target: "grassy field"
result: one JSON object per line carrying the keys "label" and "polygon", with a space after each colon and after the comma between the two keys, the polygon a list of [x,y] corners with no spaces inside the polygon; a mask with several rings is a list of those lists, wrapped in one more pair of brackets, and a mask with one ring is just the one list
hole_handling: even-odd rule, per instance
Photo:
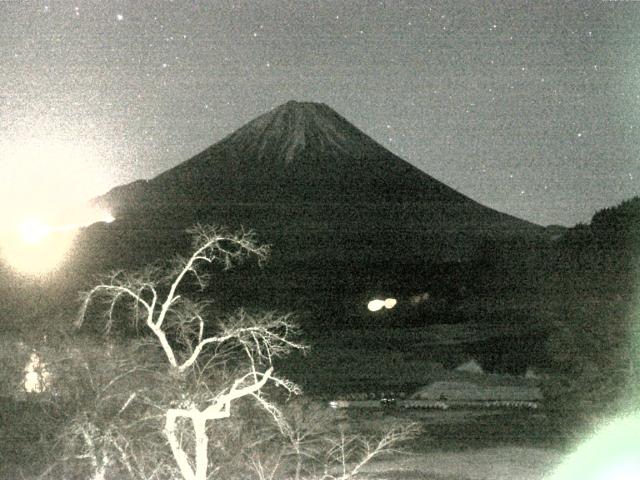
{"label": "grassy field", "polygon": [[[568,445],[557,424],[542,412],[526,410],[455,410],[443,411],[391,408],[379,408],[332,410],[349,432],[374,436],[389,428],[415,422],[421,424],[422,432],[405,446],[406,453],[389,456],[373,462],[367,469],[367,477],[375,479],[405,480],[539,480],[559,463]],[[0,417],[2,424],[0,431],[0,478],[32,479],[47,467],[47,460],[42,454],[55,435],[54,431],[42,431],[43,408],[26,404],[14,405],[5,402]]]}
{"label": "grassy field", "polygon": [[475,411],[465,410],[447,411],[395,410],[391,409],[359,410],[353,409],[348,415],[350,425],[358,432],[373,433],[390,426],[408,422],[418,422],[423,430],[419,437],[406,446],[407,452],[372,463],[366,470],[370,478],[396,480],[541,480],[559,464],[568,446],[557,426],[545,414],[526,411]]}
{"label": "grassy field", "polygon": [[496,447],[470,450],[459,452],[437,451],[422,455],[410,455],[372,464],[367,470],[370,479],[400,480],[542,480],[561,462],[561,453],[555,451],[526,447]]}

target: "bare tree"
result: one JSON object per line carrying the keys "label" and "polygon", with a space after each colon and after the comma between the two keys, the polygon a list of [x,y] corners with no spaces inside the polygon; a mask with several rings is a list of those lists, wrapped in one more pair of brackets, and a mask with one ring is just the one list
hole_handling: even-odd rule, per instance
{"label": "bare tree", "polygon": [[[161,349],[168,365],[167,384],[187,378],[193,383],[189,394],[176,390],[177,395],[168,405],[160,406],[164,420],[164,434],[180,473],[185,480],[206,480],[209,472],[209,436],[208,421],[226,418],[232,415],[232,404],[244,397],[254,398],[272,416],[283,431],[288,428],[279,410],[262,392],[266,384],[272,383],[294,393],[299,393],[297,385],[275,375],[272,361],[276,357],[304,347],[293,339],[296,329],[289,316],[271,313],[253,314],[241,310],[231,317],[216,324],[215,334],[207,335],[211,327],[207,321],[208,303],[184,298],[183,288],[190,282],[196,282],[203,290],[211,276],[202,268],[217,262],[228,268],[248,257],[256,257],[260,263],[268,256],[268,247],[258,244],[252,232],[231,233],[221,228],[198,225],[188,231],[194,238],[192,253],[188,258],[178,256],[167,266],[154,265],[133,273],[121,271],[113,273],[82,295],[82,306],[77,322],[79,328],[86,319],[92,302],[98,299],[105,301],[105,327],[108,332],[113,328],[117,310],[127,308],[133,321],[146,327]],[[245,370],[236,370],[232,381],[213,391],[208,381],[213,371],[228,369],[224,362],[227,349],[235,349],[247,359]],[[104,471],[110,459],[103,455],[98,458],[89,428],[85,426],[78,431],[80,439],[84,439],[88,457],[95,466],[94,478],[104,478]],[[123,403],[120,412],[136,402],[144,402],[144,396],[133,391]],[[123,451],[121,464],[131,473],[134,467]],[[191,425],[192,443],[183,435],[185,422]],[[116,443],[116,450],[123,450],[122,443]],[[190,456],[187,447],[194,449]]]}
{"label": "bare tree", "polygon": [[275,478],[288,478],[292,480],[351,480],[364,475],[363,470],[367,464],[380,457],[404,453],[407,441],[414,439],[421,431],[419,424],[411,422],[398,424],[377,434],[365,435],[349,427],[348,416],[336,416],[336,412],[316,404],[294,400],[293,405],[284,406],[283,411],[289,425],[289,430],[283,435],[278,432],[269,432],[260,439],[262,448],[254,449],[246,453],[250,469],[259,480],[267,480]]}
{"label": "bare tree", "polygon": [[[329,415],[304,405],[282,412],[268,396],[266,386],[270,384],[290,393],[300,393],[296,385],[275,374],[272,360],[304,346],[296,340],[297,330],[290,316],[273,313],[252,313],[241,309],[231,316],[215,318],[207,301],[189,299],[187,293],[195,286],[204,289],[212,278],[205,268],[217,262],[226,269],[250,256],[264,262],[269,249],[257,243],[252,232],[231,233],[223,229],[199,225],[189,230],[194,239],[190,257],[177,257],[165,265],[155,264],[134,272],[118,271],[104,277],[92,288],[82,294],[82,306],[76,324],[80,328],[95,311],[103,315],[105,332],[111,331],[122,316],[147,335],[139,336],[129,347],[109,345],[101,363],[99,353],[72,356],[63,363],[69,371],[80,371],[84,377],[71,389],[84,399],[65,432],[66,458],[83,466],[93,480],[128,477],[149,480],[162,480],[180,477],[186,480],[207,480],[227,474],[241,478],[253,475],[262,480],[291,475],[297,480],[312,478],[347,480],[358,475],[365,464],[380,455],[394,451],[397,444],[416,434],[415,426],[392,429],[376,440],[349,434],[340,429],[339,435],[331,433]],[[242,399],[252,399],[269,414],[274,428],[262,426],[252,431],[251,421],[243,427],[236,414],[247,405]],[[236,422],[225,422],[235,412]],[[83,395],[81,383],[89,393]]]}
{"label": "bare tree", "polygon": [[385,455],[401,452],[398,445],[415,437],[421,430],[418,424],[411,423],[406,425],[389,429],[379,438],[373,439],[364,437],[360,435],[348,435],[342,429],[337,437],[329,438],[331,446],[327,453],[326,464],[327,468],[321,480],[349,480],[356,477],[361,471],[363,467],[375,458]]}

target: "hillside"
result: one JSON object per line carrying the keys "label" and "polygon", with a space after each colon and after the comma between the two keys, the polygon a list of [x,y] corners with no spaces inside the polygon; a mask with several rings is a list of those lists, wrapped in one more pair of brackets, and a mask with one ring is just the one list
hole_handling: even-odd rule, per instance
{"label": "hillside", "polygon": [[[289,263],[328,261],[336,264],[429,263],[457,262],[471,259],[483,237],[546,236],[543,228],[487,208],[443,184],[382,147],[325,104],[289,102],[259,117],[201,153],[152,179],[116,188],[94,202],[111,210],[117,220],[109,230],[122,232],[136,258],[147,258],[144,245],[153,244],[152,254],[161,254],[172,249],[180,231],[196,222],[249,227],[258,231],[262,239],[274,246],[274,261]],[[119,261],[126,263],[132,260],[125,255]],[[132,240],[129,235],[132,230],[137,231]]]}

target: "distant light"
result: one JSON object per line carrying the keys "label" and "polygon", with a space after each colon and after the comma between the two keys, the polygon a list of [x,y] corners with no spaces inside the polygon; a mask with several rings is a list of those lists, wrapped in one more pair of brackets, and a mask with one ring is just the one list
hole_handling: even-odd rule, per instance
{"label": "distant light", "polygon": [[368,310],[373,312],[381,310],[385,305],[385,301],[378,299],[374,299],[369,302],[367,306]]}
{"label": "distant light", "polygon": [[395,307],[397,303],[397,300],[394,298],[387,298],[384,302],[384,307],[387,309],[391,309]]}
{"label": "distant light", "polygon": [[25,374],[24,383],[23,385],[26,392],[33,393],[41,393],[46,391],[50,386],[50,374],[47,369],[45,363],[41,360],[39,355],[35,352],[31,354],[30,359],[24,370]]}
{"label": "distant light", "polygon": [[428,301],[430,297],[430,295],[427,291],[423,293],[412,296],[410,300],[412,304],[417,305],[424,302]]}
{"label": "distant light", "polygon": [[108,211],[87,206],[80,206],[74,209],[68,209],[62,219],[69,223],[65,223],[53,221],[46,222],[36,217],[28,217],[13,226],[9,225],[7,233],[0,235],[0,254],[18,271],[30,275],[41,276],[57,268],[66,258],[77,234],[80,229],[99,222],[110,223],[116,219]]}
{"label": "distant light", "polygon": [[52,232],[52,228],[37,218],[28,218],[21,222],[18,226],[19,235],[25,243],[32,245],[39,243]]}
{"label": "distant light", "polygon": [[43,223],[34,223],[24,221],[19,228],[2,235],[0,239],[0,247],[2,255],[9,265],[18,272],[32,276],[41,277],[55,270],[66,258],[75,238],[76,231],[57,229]]}
{"label": "distant light", "polygon": [[367,305],[368,310],[374,312],[378,311],[384,308],[391,309],[395,307],[398,301],[394,298],[388,298],[384,300],[378,299],[374,299],[370,301]]}
{"label": "distant light", "polygon": [[112,223],[115,219],[111,213],[105,211],[105,212],[102,213],[102,216],[99,222],[108,223]]}

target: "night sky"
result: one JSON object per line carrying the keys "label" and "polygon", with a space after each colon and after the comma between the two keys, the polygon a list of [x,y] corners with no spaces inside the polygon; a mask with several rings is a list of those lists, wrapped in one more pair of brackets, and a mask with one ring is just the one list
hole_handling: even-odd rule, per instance
{"label": "night sky", "polygon": [[[155,175],[189,158],[263,112],[291,99],[326,103],[384,146],[450,186],[488,206],[540,224],[572,224],[588,221],[596,210],[640,194],[640,2],[624,1],[569,2],[339,1],[45,1],[1,0],[0,6],[0,187],[15,197],[28,184],[46,202],[46,195],[68,190],[68,178],[85,188],[84,195],[97,195],[110,186]],[[30,148],[37,153],[55,149],[61,154],[36,153],[26,158],[17,153]],[[28,165],[37,155],[46,157],[38,167]],[[69,163],[68,155],[77,155],[76,164]]]}

